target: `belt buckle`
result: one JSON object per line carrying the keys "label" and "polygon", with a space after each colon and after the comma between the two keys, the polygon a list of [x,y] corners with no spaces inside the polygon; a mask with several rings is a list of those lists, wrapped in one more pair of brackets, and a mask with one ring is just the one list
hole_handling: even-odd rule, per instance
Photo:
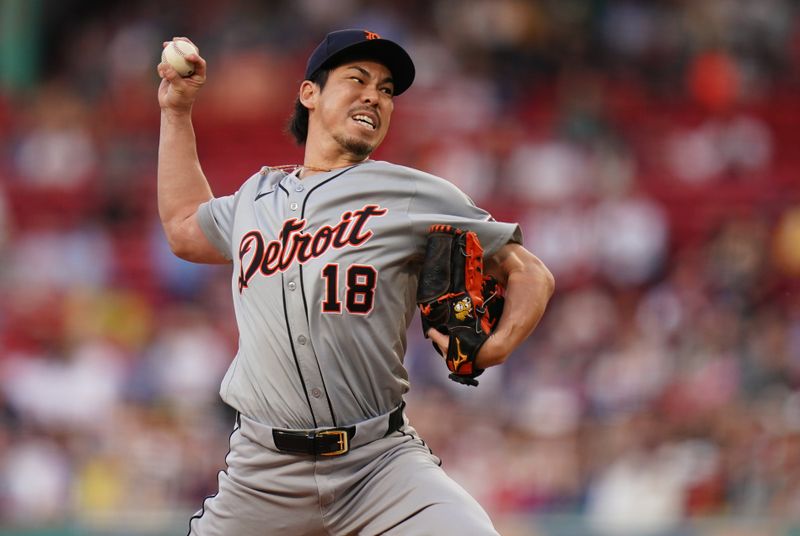
{"label": "belt buckle", "polygon": [[349,438],[346,430],[325,430],[317,433],[318,436],[338,436],[338,444],[339,448],[337,451],[320,453],[323,456],[336,456],[344,454],[349,451]]}

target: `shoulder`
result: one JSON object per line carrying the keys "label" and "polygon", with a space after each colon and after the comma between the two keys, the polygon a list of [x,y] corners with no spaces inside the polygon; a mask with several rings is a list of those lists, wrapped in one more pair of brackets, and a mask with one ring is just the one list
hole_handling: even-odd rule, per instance
{"label": "shoulder", "polygon": [[277,188],[281,181],[288,173],[284,170],[275,168],[268,166],[263,166],[241,183],[236,192],[219,196],[215,196],[211,201],[212,204],[226,204],[234,206],[247,200],[255,200],[263,195],[273,192]]}
{"label": "shoulder", "polygon": [[286,177],[288,173],[285,169],[268,166],[263,166],[243,182],[239,190],[240,193],[264,194],[275,190],[282,179]]}
{"label": "shoulder", "polygon": [[417,189],[429,189],[443,191],[455,194],[465,195],[461,190],[448,180],[424,171],[410,167],[383,161],[371,161],[369,167],[364,171],[375,173],[384,173],[388,176],[391,176],[409,181],[413,183]]}
{"label": "shoulder", "polygon": [[370,161],[368,166],[365,166],[365,170],[372,172],[381,172],[394,175],[399,175],[426,180],[445,180],[428,173],[424,172],[418,169],[385,161],[374,160],[376,161]]}
{"label": "shoulder", "polygon": [[271,166],[262,166],[260,170],[250,177],[248,181],[258,182],[259,187],[269,187],[273,188],[277,186],[292,170],[282,166],[275,167]]}

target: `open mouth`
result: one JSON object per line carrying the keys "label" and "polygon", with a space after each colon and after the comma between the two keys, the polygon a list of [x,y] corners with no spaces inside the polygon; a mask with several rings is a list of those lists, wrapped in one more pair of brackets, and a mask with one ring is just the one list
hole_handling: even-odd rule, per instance
{"label": "open mouth", "polygon": [[365,114],[357,114],[353,116],[352,115],[352,119],[358,123],[373,130],[377,129],[377,121],[376,119]]}

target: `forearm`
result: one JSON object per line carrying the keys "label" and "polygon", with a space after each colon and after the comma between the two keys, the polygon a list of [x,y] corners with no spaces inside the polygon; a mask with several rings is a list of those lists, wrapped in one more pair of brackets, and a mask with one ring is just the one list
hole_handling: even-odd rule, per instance
{"label": "forearm", "polygon": [[168,110],[162,110],[158,158],[158,205],[160,218],[168,234],[171,226],[179,225],[195,212],[200,204],[212,198],[211,189],[202,171],[197,152],[195,135],[192,124],[190,112],[175,113]]}
{"label": "forearm", "polygon": [[197,210],[200,204],[213,198],[212,192],[200,166],[191,118],[191,111],[197,93],[205,82],[206,72],[206,62],[197,54],[190,54],[185,58],[196,66],[196,71],[191,77],[183,78],[167,63],[160,63],[157,68],[161,80],[158,91],[158,100],[161,111],[161,122],[158,157],[157,190],[159,215],[170,247],[175,255],[188,261],[208,263],[225,263],[229,260],[211,244],[200,227],[197,217]]}
{"label": "forearm", "polygon": [[501,364],[533,331],[541,320],[554,289],[554,281],[552,275],[540,260],[520,247],[517,251],[500,266],[505,284],[505,302],[503,312],[496,328],[479,353],[476,362],[478,367],[483,368]]}

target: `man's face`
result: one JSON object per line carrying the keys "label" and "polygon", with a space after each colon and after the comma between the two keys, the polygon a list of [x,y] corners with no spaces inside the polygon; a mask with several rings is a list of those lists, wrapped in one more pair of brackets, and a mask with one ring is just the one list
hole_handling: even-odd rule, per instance
{"label": "man's face", "polygon": [[318,128],[314,134],[323,136],[325,142],[332,140],[347,153],[359,160],[366,158],[379,146],[387,133],[393,108],[392,98],[394,87],[390,71],[383,64],[373,61],[363,60],[349,62],[339,66],[330,71],[327,82],[321,91],[316,86],[316,93],[313,98],[313,107],[310,111],[309,133]]}

